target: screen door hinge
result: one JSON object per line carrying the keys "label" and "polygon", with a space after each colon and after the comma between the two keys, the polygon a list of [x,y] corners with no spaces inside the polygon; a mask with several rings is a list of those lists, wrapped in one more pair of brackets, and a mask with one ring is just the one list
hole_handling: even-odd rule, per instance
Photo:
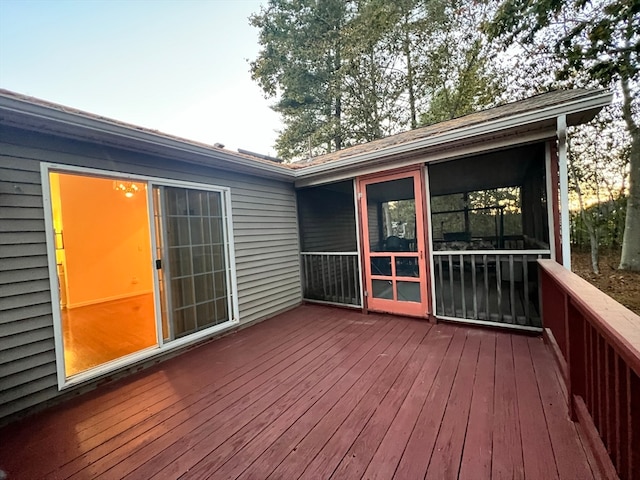
{"label": "screen door hinge", "polygon": [[364,290],[364,292],[363,292],[365,297],[368,297],[368,291]]}
{"label": "screen door hinge", "polygon": [[357,192],[357,198],[358,200],[362,199],[362,192]]}
{"label": "screen door hinge", "polygon": [[156,259],[155,262],[155,267],[158,271],[159,270],[162,268],[162,260],[160,259]]}

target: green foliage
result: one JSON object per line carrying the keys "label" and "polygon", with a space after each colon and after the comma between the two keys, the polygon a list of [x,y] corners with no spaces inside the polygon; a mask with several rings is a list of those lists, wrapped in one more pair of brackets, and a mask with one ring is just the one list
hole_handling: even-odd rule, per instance
{"label": "green foliage", "polygon": [[[620,268],[640,271],[640,133],[638,118],[638,86],[640,82],[640,0],[504,0],[491,23],[485,24],[485,31],[493,38],[500,38],[505,46],[518,42],[523,49],[528,45],[540,45],[545,52],[557,79],[569,84],[597,84],[608,87],[619,86],[620,113],[629,135],[628,153],[629,167],[621,179],[624,186],[628,174],[628,199]],[[597,267],[598,230],[589,226],[593,264]],[[583,220],[587,226],[591,224],[583,209]],[[591,140],[594,145],[601,143],[601,138],[597,136]],[[581,158],[573,163],[580,166]]]}
{"label": "green foliage", "polygon": [[[388,206],[391,220],[399,226],[391,234],[408,239],[416,239],[416,221],[415,202],[412,198],[411,200],[400,200],[388,202]],[[382,218],[386,228],[386,219]]]}
{"label": "green foliage", "polygon": [[637,78],[640,66],[638,56],[640,52],[640,0],[599,0],[592,2],[581,0],[505,0],[491,23],[484,27],[492,38],[501,37],[508,43],[516,41],[530,44],[536,42],[536,36],[548,28],[561,24],[562,28],[558,29],[553,42],[553,48],[557,58],[564,60],[558,65],[557,76],[564,79],[586,74],[592,79],[606,86],[621,78],[632,79]]}
{"label": "green foliage", "polygon": [[[571,238],[572,244],[582,248],[588,248],[590,245],[589,228],[595,228],[598,241],[598,246],[607,248],[611,250],[617,250],[622,243],[626,212],[627,196],[621,196],[615,199],[592,205],[586,208],[584,213],[588,219],[586,223],[583,216],[580,212],[572,212],[570,217],[571,225]],[[587,222],[589,222],[591,226],[588,226]]]}
{"label": "green foliage", "polygon": [[284,126],[276,145],[279,155],[287,160],[314,156],[383,137],[425,123],[461,115],[492,103],[496,96],[498,76],[489,72],[490,56],[487,52],[488,44],[477,27],[490,11],[489,0],[474,2],[438,0],[272,0],[249,20],[260,32],[259,41],[262,49],[251,65],[251,73],[268,97],[276,100],[273,108],[281,114]]}
{"label": "green foliage", "polygon": [[321,153],[342,147],[342,135],[340,122],[341,110],[341,30],[345,20],[347,6],[343,0],[271,0],[266,8],[250,18],[251,24],[260,29],[259,41],[263,49],[258,59],[251,63],[252,78],[256,80],[268,97],[279,97],[274,109],[282,115],[285,128],[277,142],[277,151],[286,158],[302,155],[310,139]]}
{"label": "green foliage", "polygon": [[435,240],[443,240],[445,232],[467,232],[464,209],[468,209],[468,231],[472,238],[497,238],[501,214],[504,228],[504,235],[510,235],[519,237],[523,235],[520,187],[506,187],[494,189],[475,191],[464,194],[459,193],[432,197],[431,202],[433,235]]}
{"label": "green foliage", "polygon": [[439,30],[432,35],[430,41],[431,47],[425,63],[428,79],[429,99],[426,111],[421,116],[421,124],[431,124],[465,115],[496,103],[500,96],[502,72],[498,70],[492,45],[487,40],[479,27],[489,19],[495,7],[495,2],[447,2]]}

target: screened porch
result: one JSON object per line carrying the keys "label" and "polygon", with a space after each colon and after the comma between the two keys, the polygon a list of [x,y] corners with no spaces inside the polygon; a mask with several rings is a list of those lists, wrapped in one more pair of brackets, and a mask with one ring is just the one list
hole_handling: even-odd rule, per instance
{"label": "screened porch", "polygon": [[545,144],[536,144],[497,152],[429,165],[428,170],[431,219],[433,271],[435,295],[435,312],[438,317],[514,326],[527,329],[537,329],[541,327],[537,260],[551,257],[546,185]]}
{"label": "screened porch", "polygon": [[362,307],[362,297],[361,280],[353,180],[340,182],[298,190],[297,194],[301,255],[301,271],[303,286],[303,296],[306,300],[355,307]]}
{"label": "screened porch", "polygon": [[[552,224],[547,206],[547,157],[544,142],[460,159],[427,164],[422,186],[407,177],[386,181],[353,179],[299,189],[297,193],[301,254],[303,296],[306,300],[362,308],[364,290],[370,299],[385,298],[396,301],[417,302],[426,295],[430,304],[429,313],[439,318],[536,330],[541,328],[540,314],[538,260],[551,257],[549,224]],[[415,278],[426,276],[427,287],[421,287]],[[419,267],[423,253],[426,257],[425,272]],[[356,182],[363,198],[356,199]],[[425,215],[424,228],[416,215]],[[368,273],[359,271],[364,264]],[[367,256],[360,257],[363,248]],[[427,210],[421,213],[423,203]]]}

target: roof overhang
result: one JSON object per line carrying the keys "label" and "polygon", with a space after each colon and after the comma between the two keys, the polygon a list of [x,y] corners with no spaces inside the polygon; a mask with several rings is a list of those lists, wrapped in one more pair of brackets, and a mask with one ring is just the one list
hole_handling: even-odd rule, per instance
{"label": "roof overhang", "polygon": [[574,126],[590,121],[605,106],[611,102],[612,93],[605,91],[594,91],[593,94],[547,107],[448,131],[421,139],[366,152],[330,162],[311,165],[297,170],[296,186],[301,187],[344,179],[350,176],[372,173],[386,169],[391,163],[398,168],[413,165],[460,158],[471,155],[503,149],[512,146],[538,142],[556,137],[558,116],[565,115],[569,126]]}
{"label": "roof overhang", "polygon": [[387,169],[454,159],[555,138],[558,117],[565,116],[569,127],[590,121],[603,107],[611,102],[612,94],[606,91],[595,90],[589,94],[541,108],[433,134],[426,137],[356,154],[324,163],[314,164],[295,169],[279,164],[123,123],[12,93],[0,91],[0,124],[28,130],[169,159],[263,177],[293,182],[300,187],[332,182]]}
{"label": "roof overhang", "polygon": [[295,176],[292,170],[279,164],[255,159],[216,148],[144,129],[138,129],[132,125],[121,124],[117,122],[76,112],[71,112],[34,101],[0,93],[0,124],[31,131],[59,136],[73,140],[88,142],[174,160],[264,177],[292,181]]}

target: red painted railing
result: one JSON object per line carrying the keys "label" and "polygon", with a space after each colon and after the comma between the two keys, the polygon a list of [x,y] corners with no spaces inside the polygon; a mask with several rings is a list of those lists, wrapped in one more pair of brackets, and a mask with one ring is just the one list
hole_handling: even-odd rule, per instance
{"label": "red painted railing", "polygon": [[640,479],[640,317],[573,273],[551,260],[540,260],[542,295],[542,314],[546,337],[552,349],[564,380],[569,408],[573,420],[579,422],[605,478],[615,478],[617,474],[623,480]]}

